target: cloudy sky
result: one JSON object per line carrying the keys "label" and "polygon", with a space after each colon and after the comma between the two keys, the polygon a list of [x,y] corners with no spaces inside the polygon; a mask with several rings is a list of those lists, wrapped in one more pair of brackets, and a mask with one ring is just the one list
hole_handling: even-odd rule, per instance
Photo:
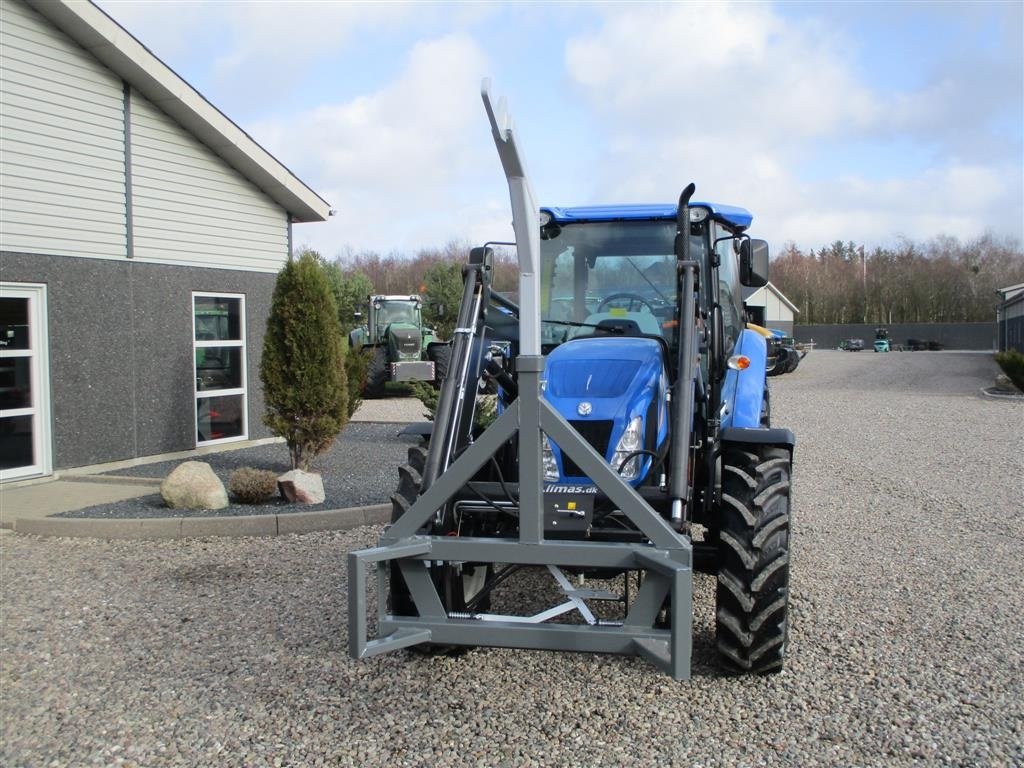
{"label": "cloudy sky", "polygon": [[674,201],[687,182],[697,183],[697,198],[744,206],[754,212],[754,231],[778,248],[790,240],[807,249],[838,239],[877,244],[949,234],[965,240],[987,232],[1024,240],[1024,6],[1021,2],[923,3],[554,3],[123,2],[99,0],[103,8],[338,210],[328,223],[296,226],[296,239],[333,256],[348,250],[408,251],[461,238],[473,242],[511,238],[509,198],[478,92],[483,76],[493,77],[495,94],[507,96],[538,198],[547,205]]}

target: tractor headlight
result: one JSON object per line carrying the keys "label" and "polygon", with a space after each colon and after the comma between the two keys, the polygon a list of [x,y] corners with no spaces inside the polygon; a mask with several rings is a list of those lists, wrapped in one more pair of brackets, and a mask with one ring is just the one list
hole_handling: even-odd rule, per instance
{"label": "tractor headlight", "polygon": [[[616,447],[611,463],[614,469],[618,470],[623,461],[632,453],[641,450],[643,425],[642,417],[638,416],[630,421]],[[634,480],[639,476],[641,455],[635,455],[627,461],[620,471],[620,476],[626,480]]]}
{"label": "tractor headlight", "polygon": [[546,434],[542,433],[543,442],[542,446],[542,462],[544,478],[545,481],[554,481],[556,482],[560,479],[558,467],[550,440]]}

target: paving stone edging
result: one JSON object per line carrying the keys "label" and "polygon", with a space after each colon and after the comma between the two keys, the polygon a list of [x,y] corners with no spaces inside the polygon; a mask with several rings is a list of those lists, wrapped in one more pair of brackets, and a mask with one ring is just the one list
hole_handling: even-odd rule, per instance
{"label": "paving stone edging", "polygon": [[360,526],[382,524],[390,521],[391,504],[380,504],[368,506],[273,515],[205,517],[139,518],[102,519],[98,518],[61,518],[51,517],[39,519],[22,518],[14,521],[13,528],[18,533],[49,537],[62,537],[147,540],[198,537],[216,537],[273,536],[331,530],[346,530]]}

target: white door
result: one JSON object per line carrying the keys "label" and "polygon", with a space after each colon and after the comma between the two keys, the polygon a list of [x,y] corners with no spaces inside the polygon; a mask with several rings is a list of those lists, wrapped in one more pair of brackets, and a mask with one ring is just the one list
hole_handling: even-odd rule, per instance
{"label": "white door", "polygon": [[46,285],[0,283],[0,481],[51,474],[51,458],[50,413],[46,313]]}

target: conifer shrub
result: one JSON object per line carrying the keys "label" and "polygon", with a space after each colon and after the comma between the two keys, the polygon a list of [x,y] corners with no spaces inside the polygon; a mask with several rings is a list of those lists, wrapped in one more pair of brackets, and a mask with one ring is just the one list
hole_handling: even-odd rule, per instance
{"label": "conifer shrub", "polygon": [[996,361],[1015,386],[1024,393],[1024,354],[1014,349],[1010,349],[1004,352],[997,353],[995,357]]}
{"label": "conifer shrub", "polygon": [[288,446],[292,467],[308,471],[312,459],[329,448],[348,420],[348,394],[342,337],[337,318],[337,308],[326,276],[314,253],[304,253],[298,259],[290,260],[278,275],[265,337],[260,370],[266,407],[263,421],[276,434],[284,438]]}
{"label": "conifer shrub", "polygon": [[257,504],[268,500],[277,494],[277,473],[270,470],[264,470],[247,467],[243,467],[233,471],[229,477],[228,490],[237,501],[247,504]]}
{"label": "conifer shrub", "polygon": [[347,410],[349,418],[355,413],[362,401],[362,390],[364,386],[371,357],[374,349],[355,349],[349,348],[345,356],[345,365],[348,393],[348,403]]}

